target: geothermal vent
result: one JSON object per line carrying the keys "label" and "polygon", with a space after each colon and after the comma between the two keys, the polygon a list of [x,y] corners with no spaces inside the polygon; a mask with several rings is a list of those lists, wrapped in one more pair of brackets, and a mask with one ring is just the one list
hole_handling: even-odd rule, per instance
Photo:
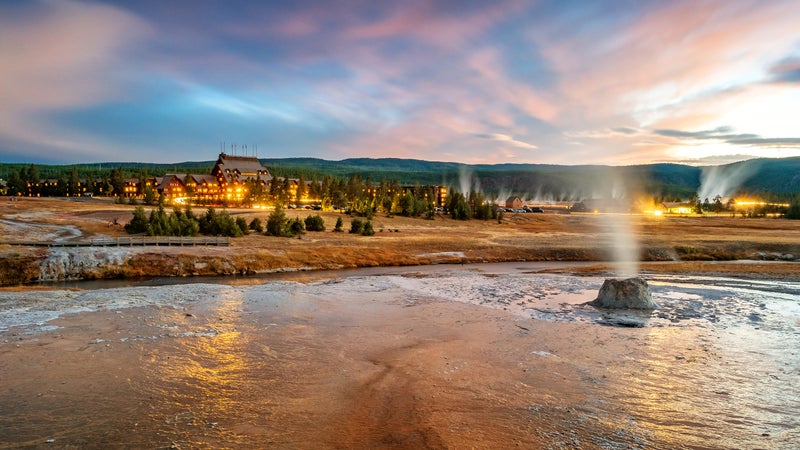
{"label": "geothermal vent", "polygon": [[596,299],[589,303],[598,307],[614,309],[657,309],[659,306],[652,299],[652,294],[646,281],[638,277],[621,280],[615,279],[606,279],[602,286]]}

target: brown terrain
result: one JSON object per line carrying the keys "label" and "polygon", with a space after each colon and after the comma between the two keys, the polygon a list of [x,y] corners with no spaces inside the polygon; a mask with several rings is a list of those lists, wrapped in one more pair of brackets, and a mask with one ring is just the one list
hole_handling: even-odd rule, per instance
{"label": "brown terrain", "polygon": [[[168,276],[248,274],[285,271],[457,263],[514,261],[593,261],[598,263],[582,270],[597,273],[608,272],[615,230],[603,214],[507,213],[502,221],[457,221],[440,214],[433,220],[376,215],[372,220],[376,235],[369,237],[348,234],[351,217],[340,213],[289,209],[286,216],[303,218],[311,214],[320,214],[325,220],[326,232],[309,232],[298,238],[269,237],[257,234],[231,239],[231,247],[132,247],[126,255],[124,263],[88,265],[63,276],[86,279]],[[796,260],[800,260],[800,222],[771,218],[745,218],[725,216],[682,217],[638,215],[619,216],[630,222],[629,232],[638,242],[642,269],[648,271],[734,273],[765,277],[800,277]],[[49,254],[46,247],[8,245],[15,242],[84,242],[93,238],[127,236],[122,226],[131,219],[133,206],[114,204],[105,199],[74,201],[66,199],[5,199],[0,205],[0,285],[10,285],[34,282],[42,278],[40,263]],[[233,217],[260,218],[266,223],[268,211],[230,208]],[[331,230],[338,216],[343,218],[345,233],[336,233]]]}
{"label": "brown terrain", "polygon": [[[781,423],[742,421],[719,410],[755,388],[741,376],[753,369],[759,393],[763,383],[792,383],[795,372],[760,373],[773,367],[745,358],[722,339],[728,334],[705,327],[617,328],[584,323],[555,323],[523,317],[506,310],[409,294],[405,291],[332,279],[327,283],[271,287],[213,287],[203,300],[190,285],[144,290],[100,290],[124,303],[157,294],[175,299],[176,303],[66,314],[47,323],[57,328],[33,333],[11,326],[0,338],[0,448],[551,448],[785,448],[796,436]],[[10,299],[47,285],[29,285],[41,277],[43,262],[62,251],[71,254],[72,276],[91,278],[212,275],[400,265],[514,261],[564,261],[546,270],[599,276],[613,271],[609,251],[615,236],[605,214],[507,214],[500,224],[496,221],[455,221],[441,215],[432,220],[378,216],[373,219],[376,234],[370,237],[331,232],[337,216],[349,227],[349,216],[322,212],[328,230],[291,239],[254,235],[233,239],[229,247],[144,247],[72,249],[9,245],[21,241],[78,241],[127,235],[120,225],[129,221],[133,208],[102,200],[25,199],[0,203],[0,276]],[[720,274],[767,279],[800,279],[800,221],[719,217],[656,217],[629,215],[631,233],[639,242],[645,272]],[[78,249],[98,258],[121,252],[123,258],[92,265],[77,261]],[[267,220],[264,210],[230,210],[232,215]],[[433,267],[412,270],[436,282]],[[310,211],[286,211],[289,217],[316,214]],[[70,302],[67,291],[57,291],[60,303]]]}

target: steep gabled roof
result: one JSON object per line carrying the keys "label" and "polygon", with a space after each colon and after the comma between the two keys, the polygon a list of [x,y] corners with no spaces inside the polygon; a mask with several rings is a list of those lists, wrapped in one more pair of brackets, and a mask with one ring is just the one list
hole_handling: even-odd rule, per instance
{"label": "steep gabled roof", "polygon": [[208,184],[218,184],[218,179],[214,175],[204,174],[186,174],[183,178],[184,183],[187,183],[187,180],[191,178],[195,183],[200,184],[204,182]]}
{"label": "steep gabled roof", "polygon": [[173,174],[166,174],[160,181],[157,188],[160,191],[162,191],[168,186],[175,181],[183,187],[183,182],[179,175]]}
{"label": "steep gabled roof", "polygon": [[227,182],[233,182],[250,178],[258,178],[262,175],[269,175],[268,169],[262,165],[258,159],[254,157],[231,156],[224,153],[220,153],[219,157],[211,173],[214,177],[222,178]]}

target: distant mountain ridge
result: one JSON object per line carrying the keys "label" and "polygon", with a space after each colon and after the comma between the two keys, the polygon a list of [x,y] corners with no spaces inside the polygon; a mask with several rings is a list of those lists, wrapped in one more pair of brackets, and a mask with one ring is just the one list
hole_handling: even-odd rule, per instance
{"label": "distant mountain ridge", "polygon": [[[353,158],[336,161],[311,158],[260,159],[269,168],[292,173],[327,173],[339,176],[350,176],[354,174],[377,181],[381,179],[396,179],[402,183],[443,184],[459,187],[461,179],[467,177],[473,185],[490,192],[574,197],[604,196],[603,190],[614,190],[614,182],[640,188],[649,194],[687,198],[698,192],[704,181],[714,183],[709,174],[716,174],[732,192],[718,192],[721,196],[739,191],[755,194],[770,194],[788,196],[800,193],[800,157],[774,159],[759,158],[718,166],[693,166],[671,163],[624,166],[527,164],[514,163],[490,164],[469,164],[393,158]],[[708,186],[709,192],[714,192],[714,186]]]}

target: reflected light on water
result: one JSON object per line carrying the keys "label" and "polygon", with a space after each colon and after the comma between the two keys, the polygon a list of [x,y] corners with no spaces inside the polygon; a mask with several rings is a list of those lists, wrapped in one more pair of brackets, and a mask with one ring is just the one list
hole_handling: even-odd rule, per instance
{"label": "reflected light on water", "polygon": [[[646,361],[646,368],[634,370],[623,365],[613,377],[618,383],[616,389],[619,402],[628,407],[628,411],[639,424],[643,426],[660,442],[670,442],[680,435],[680,441],[673,441],[677,444],[685,445],[690,437],[696,440],[695,445],[702,445],[710,436],[697,433],[714,432],[703,412],[709,405],[696,405],[699,398],[709,399],[703,392],[703,380],[698,377],[709,358],[700,354],[704,352],[696,348],[686,347],[686,342],[697,342],[698,336],[687,340],[687,329],[661,328],[651,328],[642,340],[647,344],[641,348],[644,355],[635,357],[641,362]],[[666,353],[664,349],[675,349]]]}
{"label": "reflected light on water", "polygon": [[[264,359],[256,357],[248,351],[250,333],[241,332],[243,303],[240,290],[230,290],[208,311],[206,323],[201,325],[202,329],[216,329],[216,335],[196,338],[175,339],[173,343],[177,348],[168,359],[153,358],[148,366],[150,382],[147,389],[157,390],[151,410],[151,419],[171,434],[183,435],[187,442],[193,442],[193,437],[203,436],[202,441],[206,446],[209,441],[236,442],[235,426],[240,426],[257,416],[269,415],[269,399],[265,396],[253,396],[254,384],[267,383],[262,370]],[[238,423],[230,423],[234,417]]]}
{"label": "reflected light on water", "polygon": [[612,370],[616,385],[612,388],[620,404],[625,406],[632,418],[660,442],[671,442],[678,446],[700,447],[737,448],[742,445],[741,436],[749,436],[749,443],[763,442],[764,448],[781,448],[781,442],[789,442],[794,425],[785,421],[785,417],[792,417],[797,404],[791,398],[797,398],[797,387],[787,386],[780,375],[781,368],[770,362],[778,360],[764,354],[773,342],[760,342],[758,333],[743,329],[727,330],[717,334],[698,329],[650,328],[643,340],[642,355],[633,358],[646,365],[646,369],[633,370],[626,363]]}

